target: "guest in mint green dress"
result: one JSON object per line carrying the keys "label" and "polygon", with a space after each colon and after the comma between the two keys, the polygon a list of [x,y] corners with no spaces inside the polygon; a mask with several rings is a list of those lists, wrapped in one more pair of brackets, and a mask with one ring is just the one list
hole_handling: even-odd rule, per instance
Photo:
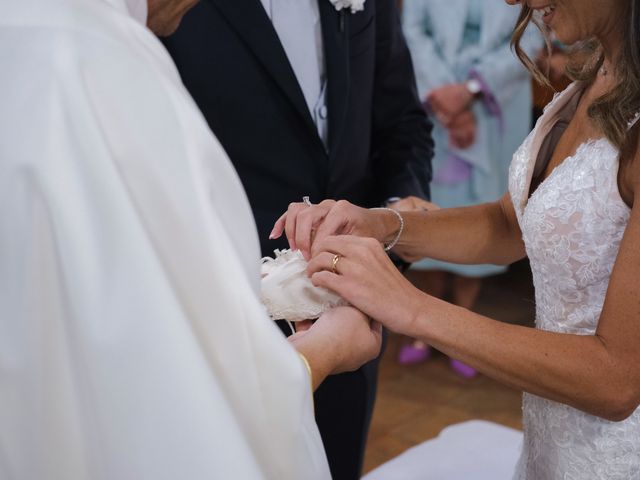
{"label": "guest in mint green dress", "polygon": [[[443,208],[471,205],[496,200],[506,191],[507,173],[511,156],[531,129],[531,77],[510,49],[510,39],[519,12],[500,0],[403,0],[403,27],[414,65],[419,94],[434,118],[435,155],[433,159],[434,177],[431,187],[433,202]],[[483,277],[503,272],[506,267],[491,265],[459,265],[425,259],[412,265],[417,285],[439,298],[449,293],[453,302],[466,308],[472,308],[479,293]],[[427,346],[415,342],[401,350],[399,360],[403,363],[414,363],[428,358]],[[543,46],[542,36],[531,30],[523,44],[528,54],[532,56]],[[472,376],[476,373],[465,365],[453,363],[454,370],[466,376]]]}

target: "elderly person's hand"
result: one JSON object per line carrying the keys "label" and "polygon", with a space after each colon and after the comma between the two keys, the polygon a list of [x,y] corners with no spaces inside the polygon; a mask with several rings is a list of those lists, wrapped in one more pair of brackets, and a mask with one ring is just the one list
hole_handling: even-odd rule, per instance
{"label": "elderly person's hand", "polygon": [[312,373],[313,389],[317,388],[326,376],[355,370],[367,362],[377,357],[380,353],[382,337],[381,325],[353,307],[337,307],[326,312],[316,321],[309,324],[307,329],[301,330],[288,338],[291,343],[308,360]]}
{"label": "elderly person's hand", "polygon": [[352,305],[392,330],[400,333],[409,334],[415,316],[420,311],[425,295],[411,284],[393,264],[386,254],[379,242],[373,239],[350,236],[332,236],[314,243],[313,256],[309,263],[307,271],[315,285],[325,287],[339,294]]}

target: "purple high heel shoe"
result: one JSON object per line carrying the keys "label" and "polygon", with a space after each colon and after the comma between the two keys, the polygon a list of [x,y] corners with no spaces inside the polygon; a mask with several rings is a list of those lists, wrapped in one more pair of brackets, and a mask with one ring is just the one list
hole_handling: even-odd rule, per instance
{"label": "purple high heel shoe", "polygon": [[430,346],[416,342],[412,342],[401,347],[397,360],[399,364],[407,366],[424,362],[431,356]]}
{"label": "purple high heel shoe", "polygon": [[465,378],[469,379],[474,377],[478,374],[477,370],[462,362],[454,359],[450,359],[450,365],[451,369],[459,375]]}

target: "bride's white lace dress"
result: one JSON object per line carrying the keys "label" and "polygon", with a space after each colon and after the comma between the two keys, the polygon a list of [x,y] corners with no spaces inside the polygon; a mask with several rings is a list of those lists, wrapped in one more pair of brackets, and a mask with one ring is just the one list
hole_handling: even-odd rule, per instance
{"label": "bride's white lace dress", "polygon": [[[550,104],[533,131],[515,155],[510,170],[509,190],[515,208],[533,273],[536,295],[536,327],[543,330],[582,335],[592,335],[597,327],[610,277],[622,237],[631,212],[620,196],[617,185],[618,150],[604,138],[582,144],[573,155],[562,162],[529,198],[529,190],[539,154],[554,126],[567,121],[573,113],[580,92],[576,85],[571,85]],[[610,422],[564,405],[526,393],[523,400],[524,432],[523,449],[514,478],[518,480],[589,480],[593,479],[620,480],[640,479],[640,409],[623,422]],[[584,362],[592,361],[585,355]]]}

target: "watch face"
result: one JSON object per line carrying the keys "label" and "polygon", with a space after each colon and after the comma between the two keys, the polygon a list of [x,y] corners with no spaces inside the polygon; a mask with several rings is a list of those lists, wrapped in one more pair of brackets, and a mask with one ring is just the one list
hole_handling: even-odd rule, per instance
{"label": "watch face", "polygon": [[478,80],[476,79],[471,79],[466,82],[466,87],[471,94],[475,95],[481,92],[482,88],[482,86]]}

